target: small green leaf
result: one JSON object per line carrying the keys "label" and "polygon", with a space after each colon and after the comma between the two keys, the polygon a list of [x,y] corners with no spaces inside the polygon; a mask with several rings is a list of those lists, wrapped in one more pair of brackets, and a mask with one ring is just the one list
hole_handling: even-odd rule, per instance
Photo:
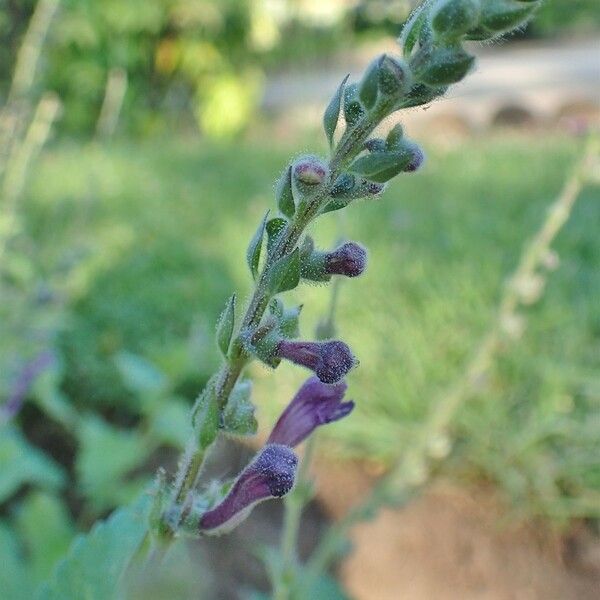
{"label": "small green leaf", "polygon": [[280,235],[288,224],[288,222],[286,219],[279,217],[268,220],[266,225],[267,237],[267,252],[270,253],[273,247],[277,241]]}
{"label": "small green leaf", "polygon": [[55,568],[49,580],[41,586],[36,595],[36,600],[59,600],[84,598],[88,600],[111,600],[122,597],[121,588],[124,576],[147,532],[147,524],[151,501],[149,495],[145,494],[131,506],[117,510],[106,521],[98,522],[87,535],[80,536],[73,542],[67,555]]}
{"label": "small green leaf", "polygon": [[346,207],[351,203],[354,198],[352,197],[348,197],[346,198],[337,198],[333,199],[328,203],[325,206],[321,211],[321,215],[330,212],[336,211],[342,209]]}
{"label": "small green leaf", "polygon": [[356,83],[352,83],[345,87],[344,92],[343,112],[345,120],[348,126],[352,126],[356,124],[364,114],[364,109],[358,97],[358,87]]}
{"label": "small green leaf", "polygon": [[405,56],[410,55],[419,38],[423,26],[427,18],[427,3],[421,3],[412,13],[402,29],[398,42],[402,49]]}
{"label": "small green leaf", "polygon": [[253,277],[255,280],[258,273],[258,268],[261,254],[262,244],[265,229],[269,211],[267,211],[253,237],[247,249],[247,262]]}
{"label": "small green leaf", "polygon": [[284,313],[284,306],[282,301],[278,298],[273,298],[269,304],[269,312],[274,316],[278,318],[282,317]]}
{"label": "small green leaf", "polygon": [[216,337],[217,344],[224,357],[227,356],[231,339],[233,332],[235,320],[235,311],[236,297],[234,293],[229,299],[225,308],[220,316],[217,324]]}
{"label": "small green leaf", "polygon": [[196,401],[192,416],[194,427],[200,447],[204,449],[208,448],[215,441],[219,427],[219,410],[218,399],[214,387],[214,383],[209,382]]}
{"label": "small green leaf", "polygon": [[298,305],[285,310],[279,322],[279,330],[282,335],[287,338],[296,338],[300,335],[299,328],[299,317],[303,307],[303,305]]}
{"label": "small green leaf", "polygon": [[378,92],[379,70],[384,56],[380,56],[370,63],[366,70],[362,79],[359,85],[359,98],[363,105],[368,109],[370,109],[374,106],[377,99]]}
{"label": "small green leaf", "polygon": [[293,289],[298,286],[300,279],[300,253],[298,247],[293,252],[284,256],[274,263],[270,270],[268,282],[269,290],[271,294],[275,294],[287,291]]}
{"label": "small green leaf", "polygon": [[390,130],[386,138],[386,146],[388,150],[392,150],[396,148],[402,139],[403,137],[403,129],[402,125],[398,123]]}
{"label": "small green leaf", "polygon": [[359,158],[351,165],[350,169],[371,181],[382,183],[386,182],[402,171],[409,160],[401,153],[397,152],[380,153],[370,154]]}
{"label": "small green leaf", "polygon": [[325,111],[323,119],[324,130],[329,143],[330,148],[333,148],[333,140],[339,117],[341,106],[344,88],[349,77],[349,73],[341,82]]}
{"label": "small green leaf", "polygon": [[292,188],[292,183],[291,174],[292,168],[290,164],[282,174],[276,186],[276,198],[278,207],[282,214],[291,219],[294,215],[296,208]]}
{"label": "small green leaf", "polygon": [[251,382],[248,380],[244,380],[235,385],[224,411],[223,416],[224,430],[233,434],[246,436],[255,434],[257,430],[257,422],[254,415],[255,407],[251,401]]}

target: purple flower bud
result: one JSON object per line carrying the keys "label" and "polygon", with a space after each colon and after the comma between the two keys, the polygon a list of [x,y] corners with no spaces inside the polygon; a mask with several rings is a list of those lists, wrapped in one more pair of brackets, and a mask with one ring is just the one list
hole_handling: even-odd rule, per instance
{"label": "purple flower bud", "polygon": [[282,444],[292,447],[296,446],[309,436],[316,427],[339,420],[349,414],[354,409],[354,401],[342,402],[347,386],[345,382],[339,382],[333,385],[324,384],[316,377],[311,377],[302,386],[279,418],[267,442]]}
{"label": "purple flower bud", "polygon": [[425,159],[425,156],[423,151],[417,144],[411,143],[411,147],[410,150],[412,155],[408,163],[404,169],[405,172],[413,172],[419,169],[422,165]]}
{"label": "purple flower bud", "polygon": [[312,370],[323,383],[331,384],[340,381],[355,365],[355,359],[347,345],[341,341],[311,342],[304,341],[282,340],[277,344],[276,355],[281,358],[285,358],[296,364],[304,366]]}
{"label": "purple flower bud", "polygon": [[308,186],[313,186],[321,184],[324,180],[327,174],[327,166],[322,160],[315,156],[307,156],[298,160],[293,167],[293,174],[296,180],[301,183]]}
{"label": "purple flower bud", "polygon": [[255,505],[261,501],[284,496],[291,490],[294,484],[298,460],[296,455],[290,447],[276,443],[268,443],[248,466],[240,474],[223,500],[216,506],[202,515],[199,522],[199,529],[201,533],[212,534],[226,533],[235,527],[247,517]]}
{"label": "purple flower bud", "polygon": [[367,255],[366,250],[361,246],[353,242],[347,242],[325,256],[325,261],[324,270],[327,275],[332,275],[336,274],[351,277],[355,277],[361,274],[366,269]]}

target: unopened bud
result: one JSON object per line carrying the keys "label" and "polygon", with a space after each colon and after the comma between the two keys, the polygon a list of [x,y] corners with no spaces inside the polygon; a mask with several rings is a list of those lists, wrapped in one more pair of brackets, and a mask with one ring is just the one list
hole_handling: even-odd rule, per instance
{"label": "unopened bud", "polygon": [[482,3],[480,24],[485,28],[497,34],[507,32],[523,24],[533,13],[539,3],[530,1],[502,0],[487,0]]}
{"label": "unopened bud", "polygon": [[310,155],[301,158],[296,161],[293,166],[293,176],[298,183],[308,186],[316,186],[322,183],[326,178],[328,171],[327,164],[319,158],[315,156]]}
{"label": "unopened bud", "polygon": [[474,64],[474,57],[470,55],[459,45],[439,46],[425,47],[419,50],[411,63],[416,79],[428,86],[446,86],[461,81]]}
{"label": "unopened bud", "polygon": [[386,96],[395,96],[400,97],[410,88],[411,82],[411,78],[410,71],[407,65],[399,59],[394,58],[388,55],[384,55],[379,71],[379,91]]}
{"label": "unopened bud", "polygon": [[433,13],[431,19],[432,27],[435,33],[441,36],[449,38],[455,38],[470,30],[478,24],[481,8],[481,4],[480,0],[443,0],[433,5]]}
{"label": "unopened bud", "polygon": [[320,381],[331,384],[338,382],[355,366],[356,362],[348,346],[343,341],[308,342],[285,340],[281,340],[277,346],[276,353],[279,358],[284,358],[294,363],[305,367],[313,371]]}
{"label": "unopened bud", "polygon": [[349,126],[355,125],[365,113],[365,111],[359,99],[358,92],[358,87],[356,83],[355,83],[346,86],[344,93],[343,111],[346,122]]}
{"label": "unopened bud", "polygon": [[325,255],[324,268],[325,273],[329,275],[342,275],[348,277],[356,277],[363,273],[366,267],[367,259],[367,251],[361,246],[353,242],[346,242],[333,251]]}

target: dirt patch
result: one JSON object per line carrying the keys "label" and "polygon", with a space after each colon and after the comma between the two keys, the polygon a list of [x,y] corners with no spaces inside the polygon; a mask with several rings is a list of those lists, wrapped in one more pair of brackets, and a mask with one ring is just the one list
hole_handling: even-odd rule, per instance
{"label": "dirt patch", "polygon": [[[358,600],[396,600],[403,598],[414,600],[467,600],[474,599],[497,600],[596,600],[600,589],[600,541],[585,527],[576,528],[566,536],[560,536],[540,526],[529,523],[513,524],[494,493],[488,490],[464,491],[446,484],[439,484],[402,510],[384,510],[373,521],[361,524],[351,532],[353,551],[340,567],[340,577],[351,596]],[[330,512],[338,516],[364,494],[372,480],[372,474],[350,469],[346,466],[337,476],[319,477],[320,496]]]}

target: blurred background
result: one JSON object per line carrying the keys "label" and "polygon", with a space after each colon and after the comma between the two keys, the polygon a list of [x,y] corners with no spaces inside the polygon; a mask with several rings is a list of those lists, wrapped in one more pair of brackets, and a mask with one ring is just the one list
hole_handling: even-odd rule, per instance
{"label": "blurred background", "polygon": [[[244,249],[265,209],[273,204],[272,185],[291,157],[303,151],[326,153],[320,122],[324,106],[346,72],[358,74],[377,52],[394,49],[394,39],[413,5],[409,0],[2,0],[0,10],[0,587],[6,600],[29,598],[79,532],[140,492],[160,464],[172,470],[185,437],[189,406],[219,362],[213,336],[215,320],[232,291],[250,292]],[[319,597],[371,599],[414,598],[594,598],[600,584],[600,189],[587,186],[527,290],[481,380],[464,386],[470,362],[495,324],[506,278],[516,269],[527,241],[538,231],[600,118],[600,6],[596,0],[547,0],[529,27],[501,43],[477,48],[478,70],[434,105],[394,116],[427,149],[428,161],[419,174],[401,176],[380,200],[355,206],[340,218],[326,216],[312,233],[324,247],[341,236],[361,242],[370,249],[370,267],[362,278],[340,287],[337,331],[356,351],[361,363],[348,380],[358,407],[352,417],[320,434],[315,470],[318,491],[302,525],[302,555],[309,554],[328,524],[344,515],[422,438],[436,462],[431,470],[414,463],[406,476],[426,485],[424,493],[400,510],[387,509],[349,531],[350,544],[338,553]],[[233,536],[194,544],[186,559],[173,562],[172,580],[156,597],[258,598],[267,590],[266,575],[254,548],[278,542],[282,506],[272,503],[262,506]],[[267,431],[305,374],[285,364],[275,373],[252,365],[261,430]],[[304,304],[302,333],[309,338],[330,301],[327,288],[303,286],[294,296]],[[217,474],[236,473],[252,450],[223,443]],[[457,388],[459,399],[441,427],[432,417]]]}

